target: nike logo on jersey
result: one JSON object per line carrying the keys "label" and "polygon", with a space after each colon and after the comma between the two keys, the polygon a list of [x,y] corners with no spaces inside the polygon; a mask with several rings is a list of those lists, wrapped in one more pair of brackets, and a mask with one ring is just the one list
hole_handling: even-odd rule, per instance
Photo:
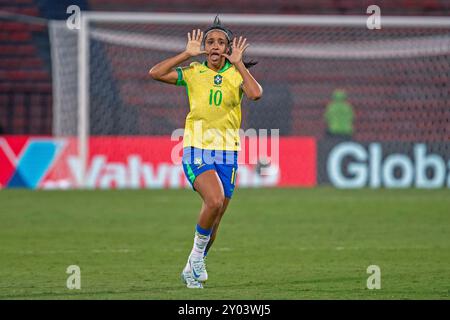
{"label": "nike logo on jersey", "polygon": [[207,71],[208,70],[202,70],[198,73],[203,73]]}

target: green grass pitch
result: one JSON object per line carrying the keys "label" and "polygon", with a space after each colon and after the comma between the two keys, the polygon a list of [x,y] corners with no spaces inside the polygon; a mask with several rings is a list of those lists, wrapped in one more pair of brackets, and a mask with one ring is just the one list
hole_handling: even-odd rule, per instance
{"label": "green grass pitch", "polygon": [[[0,299],[449,299],[450,280],[450,190],[338,190],[330,188],[312,189],[237,189],[222,223],[219,235],[207,261],[209,279],[204,290],[191,290],[184,287],[178,277],[192,246],[193,234],[200,205],[200,197],[190,190],[94,191],[42,191],[0,190]],[[66,269],[70,264],[81,267],[81,290],[68,290]],[[381,270],[381,290],[368,290],[366,286],[368,265],[378,265]]]}

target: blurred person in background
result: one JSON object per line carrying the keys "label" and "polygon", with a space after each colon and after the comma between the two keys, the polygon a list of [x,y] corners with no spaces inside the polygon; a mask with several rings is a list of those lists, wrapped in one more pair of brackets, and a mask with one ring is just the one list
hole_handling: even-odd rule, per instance
{"label": "blurred person in background", "polygon": [[354,114],[353,107],[347,101],[347,95],[345,91],[341,89],[338,89],[333,92],[332,101],[327,105],[324,117],[327,125],[327,129],[326,133],[328,138],[336,138],[346,140],[351,138],[354,132],[353,121],[354,123]]}

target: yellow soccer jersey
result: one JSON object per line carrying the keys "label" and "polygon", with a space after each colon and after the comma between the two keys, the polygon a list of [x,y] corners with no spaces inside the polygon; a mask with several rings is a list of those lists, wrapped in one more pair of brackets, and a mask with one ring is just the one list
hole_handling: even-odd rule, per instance
{"label": "yellow soccer jersey", "polygon": [[188,147],[190,146],[203,149],[220,150],[240,150],[240,144],[239,131],[241,124],[241,102],[243,93],[242,88],[243,78],[233,65],[227,61],[223,68],[216,72],[207,67],[206,63],[192,62],[189,67],[177,68],[178,76],[177,85],[186,86],[190,107],[190,111],[187,116],[186,121],[183,142],[183,147]]}

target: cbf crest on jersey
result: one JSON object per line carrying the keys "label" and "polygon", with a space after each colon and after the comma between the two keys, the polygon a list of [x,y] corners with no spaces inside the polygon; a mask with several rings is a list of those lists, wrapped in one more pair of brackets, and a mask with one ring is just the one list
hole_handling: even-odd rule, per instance
{"label": "cbf crest on jersey", "polygon": [[222,83],[222,79],[224,78],[220,75],[216,75],[214,78],[214,84],[217,85],[221,85]]}

